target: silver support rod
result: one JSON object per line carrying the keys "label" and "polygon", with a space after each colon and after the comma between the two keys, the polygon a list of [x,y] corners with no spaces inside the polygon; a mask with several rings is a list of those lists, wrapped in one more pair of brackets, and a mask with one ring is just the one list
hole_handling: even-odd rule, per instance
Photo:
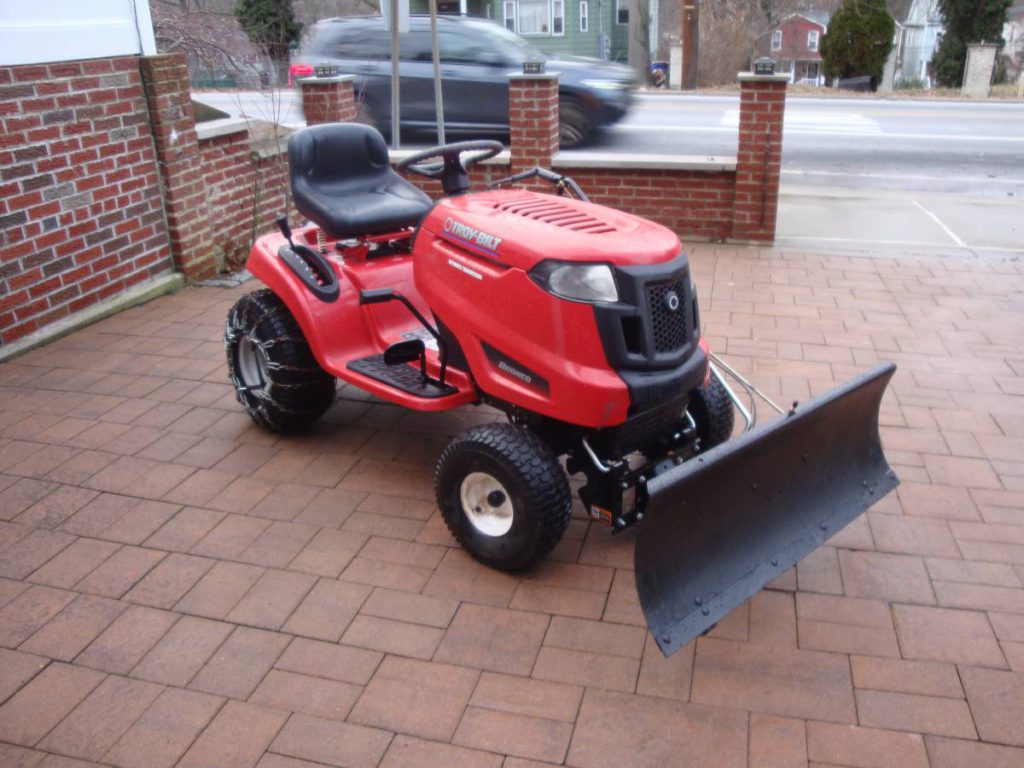
{"label": "silver support rod", "polygon": [[741,415],[745,422],[744,431],[748,431],[755,425],[755,418],[746,407],[726,381],[714,364],[710,364],[711,373],[723,388],[727,395]]}
{"label": "silver support rod", "polygon": [[444,114],[441,76],[440,69],[439,38],[437,26],[437,0],[430,0],[429,5],[431,29],[434,85],[436,120],[437,118],[437,136],[438,146],[446,143],[445,137]]}
{"label": "silver support rod", "polygon": [[755,395],[764,401],[771,407],[780,414],[787,413],[754,385],[730,366],[716,354],[712,353],[710,355],[712,362],[721,368],[732,377],[738,381],[747,391]]}
{"label": "silver support rod", "polygon": [[400,148],[400,108],[399,104],[400,82],[399,65],[400,61],[399,42],[399,0],[391,0],[390,7],[391,29],[391,51],[392,55],[391,70],[391,126],[392,148],[396,149]]}

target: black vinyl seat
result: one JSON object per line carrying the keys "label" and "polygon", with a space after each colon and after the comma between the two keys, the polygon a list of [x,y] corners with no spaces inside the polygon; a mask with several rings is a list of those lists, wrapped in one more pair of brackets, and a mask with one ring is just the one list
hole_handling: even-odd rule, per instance
{"label": "black vinyl seat", "polygon": [[350,122],[311,126],[296,133],[289,139],[288,152],[292,191],[296,210],[335,238],[383,233],[417,225],[433,204],[429,197],[391,169],[387,147],[381,134],[372,127]]}

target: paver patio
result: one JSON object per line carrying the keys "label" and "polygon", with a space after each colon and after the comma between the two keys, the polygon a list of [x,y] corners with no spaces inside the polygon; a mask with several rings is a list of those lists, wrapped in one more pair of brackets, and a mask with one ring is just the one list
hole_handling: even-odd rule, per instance
{"label": "paver patio", "polygon": [[117,315],[0,366],[0,766],[241,766],[531,766],[561,764],[586,768],[683,765],[1024,766],[1024,269],[1018,257],[903,254],[832,255],[700,245],[691,250],[706,332],[713,348],[783,401],[806,398],[882,360],[901,366],[882,407],[883,441],[903,485],[823,547],[676,655],[665,660],[647,635],[634,591],[631,534],[613,536],[577,511],[565,539],[548,561],[522,576],[492,572],[469,559],[450,538],[433,502],[432,467],[446,440],[468,426],[501,418],[486,407],[427,417],[374,401],[347,387],[313,434],[279,438],[252,425],[226,380],[221,334],[227,309],[253,282],[236,289],[194,287]]}

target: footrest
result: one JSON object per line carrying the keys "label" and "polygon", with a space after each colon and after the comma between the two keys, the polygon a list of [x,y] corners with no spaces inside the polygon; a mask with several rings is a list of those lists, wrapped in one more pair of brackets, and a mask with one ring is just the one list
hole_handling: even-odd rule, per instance
{"label": "footrest", "polygon": [[419,370],[407,364],[386,365],[383,354],[366,357],[349,363],[348,369],[418,397],[434,399],[456,394],[459,390],[452,386],[423,381]]}

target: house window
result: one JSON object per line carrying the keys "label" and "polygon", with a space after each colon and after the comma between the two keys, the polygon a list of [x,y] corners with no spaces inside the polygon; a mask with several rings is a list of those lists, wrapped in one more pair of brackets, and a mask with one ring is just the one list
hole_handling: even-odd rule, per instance
{"label": "house window", "polygon": [[579,28],[581,33],[587,33],[589,30],[589,9],[587,0],[582,0],[579,5]]}
{"label": "house window", "polygon": [[771,51],[777,51],[781,50],[782,44],[782,30],[776,30],[772,32],[771,45]]}
{"label": "house window", "polygon": [[512,32],[516,32],[516,4],[515,0],[504,0],[503,7],[504,18],[503,20],[504,26]]}
{"label": "house window", "polygon": [[616,0],[616,23],[619,25],[629,25],[629,5],[631,0]]}
{"label": "house window", "polygon": [[807,46],[808,51],[817,51],[819,42],[819,31],[808,31]]}
{"label": "house window", "polygon": [[564,7],[564,0],[552,0],[552,33],[555,37],[564,35],[564,18],[565,14]]}
{"label": "house window", "polygon": [[548,34],[550,29],[550,11],[549,0],[518,0],[518,33],[522,35],[537,34]]}

